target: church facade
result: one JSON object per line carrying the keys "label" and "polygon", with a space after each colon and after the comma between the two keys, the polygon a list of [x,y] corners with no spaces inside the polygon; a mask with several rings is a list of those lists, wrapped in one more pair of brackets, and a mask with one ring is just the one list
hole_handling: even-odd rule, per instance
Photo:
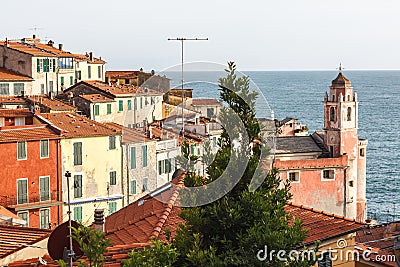
{"label": "church facade", "polygon": [[329,92],[325,92],[324,103],[324,129],[307,136],[276,137],[275,159],[274,164],[279,170],[282,180],[291,182],[292,202],[345,217],[362,221],[366,220],[366,148],[368,144],[368,140],[359,138],[358,133],[358,98],[352,87],[350,80],[346,78],[340,70],[338,75],[332,82]]}

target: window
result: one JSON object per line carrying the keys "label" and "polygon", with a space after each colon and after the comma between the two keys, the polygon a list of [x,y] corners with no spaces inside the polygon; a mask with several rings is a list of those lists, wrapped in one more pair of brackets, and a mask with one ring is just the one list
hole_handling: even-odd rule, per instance
{"label": "window", "polygon": [[111,104],[107,104],[107,114],[111,114]]}
{"label": "window", "polygon": [[171,165],[171,159],[165,159],[164,162],[165,162],[164,164],[165,168],[164,169],[165,173],[171,173],[172,170]]}
{"label": "window", "polygon": [[116,185],[116,171],[110,171],[109,175],[110,177],[110,185]]}
{"label": "window", "polygon": [[145,105],[146,107],[149,103],[148,99],[149,98],[145,97]]}
{"label": "window", "polygon": [[333,158],[334,156],[334,146],[330,146],[330,157]]}
{"label": "window", "polygon": [[70,84],[72,87],[73,83],[73,76],[70,76]]}
{"label": "window", "polygon": [[109,150],[113,150],[116,149],[116,136],[114,135],[110,136],[109,137]]}
{"label": "window", "polygon": [[131,147],[130,155],[131,157],[131,169],[135,169],[136,167],[136,147]]}
{"label": "window", "polygon": [[45,94],[45,91],[44,84],[41,84],[41,94]]}
{"label": "window", "polygon": [[288,180],[293,183],[294,181],[295,183],[298,182],[296,183],[300,182],[300,172],[296,171],[294,172],[288,172]]}
{"label": "window", "polygon": [[53,71],[54,72],[53,68],[54,64],[52,63],[54,63],[53,59],[49,59],[49,72]]}
{"label": "window", "polygon": [[130,110],[132,109],[132,102],[133,101],[129,100],[127,102],[127,109]]}
{"label": "window", "polygon": [[0,95],[4,95],[8,96],[9,94],[9,84],[7,83],[0,83]]}
{"label": "window", "polygon": [[322,172],[322,176],[323,180],[334,180],[335,176],[334,178],[334,170],[323,170]]}
{"label": "window", "polygon": [[195,144],[191,145],[191,154],[194,155],[195,153],[195,145],[193,145]]}
{"label": "window", "polygon": [[58,67],[61,69],[72,69],[73,67],[73,58],[67,58],[63,57],[65,58],[59,58],[58,61]]}
{"label": "window", "polygon": [[148,178],[144,178],[143,180],[143,184],[142,191],[144,192],[148,191]]}
{"label": "window", "polygon": [[130,80],[129,79],[125,79],[125,84],[130,84]]}
{"label": "window", "polygon": [[99,115],[99,105],[95,105],[94,108],[94,115],[97,116]]}
{"label": "window", "polygon": [[217,138],[215,137],[213,137],[213,147],[216,147],[217,145]]}
{"label": "window", "polygon": [[41,140],[40,143],[40,157],[43,158],[48,158],[49,156],[49,140]]}
{"label": "window", "polygon": [[48,209],[41,209],[40,212],[40,228],[49,229],[50,227],[50,210]]}
{"label": "window", "polygon": [[143,145],[142,148],[142,165],[143,167],[147,167],[147,145]]}
{"label": "window", "polygon": [[210,118],[214,117],[214,108],[207,108],[207,117]]}
{"label": "window", "polygon": [[333,93],[332,97],[332,101],[335,102],[335,95]]}
{"label": "window", "polygon": [[331,252],[326,252],[322,254],[319,257],[318,263],[318,267],[332,267],[332,259],[330,253]]}
{"label": "window", "polygon": [[18,216],[23,220],[25,221],[25,222],[24,226],[28,227],[29,225],[29,213],[26,211],[22,212],[18,212],[17,215]]}
{"label": "window", "polygon": [[115,202],[109,202],[109,215],[110,215],[116,212],[117,210],[117,203]]}
{"label": "window", "polygon": [[74,197],[77,198],[81,198],[83,195],[82,188],[83,190],[82,181],[82,175],[74,175],[74,182],[73,186],[74,188]]}
{"label": "window", "polygon": [[347,96],[347,101],[351,101],[350,95]]}
{"label": "window", "polygon": [[53,81],[49,81],[49,91],[52,92],[53,92]]}
{"label": "window", "polygon": [[349,187],[353,187],[354,185],[354,181],[349,181]]}
{"label": "window", "polygon": [[161,161],[158,161],[158,174],[161,175],[163,174],[164,167],[163,160],[159,160]]}
{"label": "window", "polygon": [[60,77],[60,82],[61,86],[64,86],[65,83],[64,78],[65,77]]}
{"label": "window", "polygon": [[40,187],[40,201],[49,201],[50,199],[50,177],[48,176],[44,177],[40,177],[39,181]]}
{"label": "window", "polygon": [[74,207],[73,211],[74,215],[74,219],[75,221],[82,222],[83,219],[82,208],[81,206],[77,206],[79,207]]}
{"label": "window", "polygon": [[137,184],[136,180],[132,180],[131,183],[131,189],[130,187],[131,191],[131,195],[135,195],[137,191]]}
{"label": "window", "polygon": [[330,121],[335,121],[335,107],[330,107]]}
{"label": "window", "polygon": [[143,99],[144,98],[140,97],[140,109],[144,108],[143,107]]}
{"label": "window", "polygon": [[360,151],[360,155],[361,157],[365,157],[365,148],[361,148]]}
{"label": "window", "polygon": [[118,111],[121,112],[123,111],[123,100],[119,100],[119,107]]}
{"label": "window", "polygon": [[24,83],[14,83],[13,89],[14,93],[15,96],[22,95],[22,93],[24,90]]}
{"label": "window", "polygon": [[76,71],[76,78],[77,80],[81,80],[82,76],[81,71]]}
{"label": "window", "polygon": [[17,143],[17,159],[19,160],[23,160],[27,159],[27,151],[26,142],[24,141],[22,141]]}
{"label": "window", "polygon": [[348,107],[347,110],[347,121],[351,121],[352,112],[351,107]]}
{"label": "window", "polygon": [[23,117],[19,117],[21,118],[15,118],[14,125],[17,126],[21,126],[25,125],[25,118]]}
{"label": "window", "polygon": [[77,142],[73,144],[73,149],[74,165],[82,165],[82,142]]}
{"label": "window", "polygon": [[137,98],[134,98],[134,110],[137,110]]}
{"label": "window", "polygon": [[102,66],[98,66],[98,78],[101,79],[102,77]]}
{"label": "window", "polygon": [[17,182],[17,204],[23,204],[28,203],[28,189],[27,184],[28,186],[28,180],[26,179],[18,179]]}
{"label": "window", "polygon": [[91,79],[91,66],[88,66],[88,79]]}

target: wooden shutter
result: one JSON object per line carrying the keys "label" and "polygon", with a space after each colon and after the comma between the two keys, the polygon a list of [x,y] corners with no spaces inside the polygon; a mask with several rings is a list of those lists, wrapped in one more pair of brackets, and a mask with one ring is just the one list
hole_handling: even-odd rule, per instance
{"label": "wooden shutter", "polygon": [[37,62],[37,72],[40,72],[40,60],[38,57]]}
{"label": "wooden shutter", "polygon": [[135,169],[136,167],[136,147],[131,147],[131,169]]}
{"label": "wooden shutter", "polygon": [[142,148],[142,165],[143,167],[147,167],[147,145],[143,145]]}
{"label": "wooden shutter", "polygon": [[82,165],[82,143],[80,142],[76,142],[78,143],[74,143],[74,165]]}
{"label": "wooden shutter", "polygon": [[53,72],[57,71],[56,70],[55,59],[53,59]]}

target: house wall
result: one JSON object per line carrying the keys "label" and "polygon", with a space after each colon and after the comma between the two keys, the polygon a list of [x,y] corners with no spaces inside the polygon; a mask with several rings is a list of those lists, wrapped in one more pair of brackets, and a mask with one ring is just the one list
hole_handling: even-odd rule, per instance
{"label": "house wall", "polygon": [[[49,140],[49,157],[40,159],[40,141],[27,141],[27,160],[17,160],[17,143],[0,143],[0,157],[2,160],[2,167],[0,171],[0,201],[3,206],[15,209],[16,212],[29,212],[29,226],[40,228],[40,222],[39,214],[41,208],[50,208],[50,221],[52,229],[62,221],[62,206],[51,206],[56,204],[59,193],[62,189],[59,184],[61,177],[57,177],[57,152],[58,140]],[[28,204],[23,204],[17,205],[17,179],[28,178]],[[51,201],[40,202],[39,179],[40,176],[50,176],[50,195]]]}
{"label": "house wall", "polygon": [[43,248],[47,248],[48,238],[46,238],[36,243],[30,245],[37,246],[37,248],[29,247],[23,248],[1,259],[0,260],[0,266],[7,266],[11,263],[15,262],[16,261],[23,261],[27,259],[42,257],[48,253],[47,249],[43,249]]}
{"label": "house wall", "polygon": [[24,94],[28,92],[32,92],[32,86],[33,82],[29,81],[30,82],[24,81],[1,81],[0,79],[0,83],[2,84],[7,83],[5,84],[9,84],[9,96],[13,96],[22,95],[20,94],[15,94],[14,91],[14,84],[24,83]]}
{"label": "house wall", "polygon": [[[81,79],[76,81],[78,82],[84,80],[88,80],[105,81],[105,64],[96,63],[89,63],[86,61],[78,61],[80,62],[76,62],[75,67],[76,65],[76,71],[81,71]],[[91,78],[89,78],[88,67],[89,66],[91,66]],[[101,68],[101,77],[99,77],[98,72],[98,66],[102,67]]]}
{"label": "house wall", "polygon": [[12,70],[23,75],[27,76],[32,77],[33,75],[32,71],[35,70],[31,67],[32,65],[32,55],[20,52],[16,50],[10,49],[3,45],[3,46],[0,47],[0,67],[1,67]]}
{"label": "house wall", "polygon": [[[82,207],[82,221],[85,225],[89,225],[93,222],[94,210],[97,208],[104,209],[105,216],[109,215],[109,209],[108,202],[117,202],[117,209],[122,208],[122,188],[121,177],[122,171],[121,160],[122,152],[120,142],[120,135],[117,135],[116,142],[116,149],[109,150],[109,136],[75,138],[63,139],[61,142],[63,152],[62,159],[62,172],[64,175],[67,170],[71,173],[70,187],[71,204],[72,218],[74,218],[74,207]],[[76,142],[82,142],[82,165],[74,166],[73,145]],[[74,175],[82,175],[82,185],[83,183],[82,197],[74,198]],[[109,185],[110,180],[109,171],[116,171],[117,182],[116,185]],[[67,190],[63,190],[63,200],[67,203]],[[68,188],[65,176],[63,179],[63,188]],[[67,218],[66,209],[66,205],[64,209],[64,222]]]}

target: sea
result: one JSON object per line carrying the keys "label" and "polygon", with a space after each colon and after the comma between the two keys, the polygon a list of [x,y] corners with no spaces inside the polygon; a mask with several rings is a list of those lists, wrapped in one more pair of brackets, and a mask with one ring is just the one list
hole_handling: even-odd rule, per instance
{"label": "sea", "polygon": [[[354,89],[358,94],[359,104],[359,137],[368,139],[367,158],[367,203],[368,217],[383,222],[400,220],[400,128],[400,71],[358,71],[344,70],[343,74],[351,81]],[[259,98],[256,107],[258,117],[270,117],[272,110],[275,118],[280,119],[291,117],[298,119],[300,123],[307,125],[310,134],[315,130],[323,128],[323,101],[325,92],[329,90],[332,80],[336,78],[339,71],[238,71],[238,76],[245,75],[250,78],[252,90],[256,90],[259,94]],[[186,71],[184,75],[184,88],[193,88],[193,97],[202,98],[219,98],[218,79],[227,75],[222,71]],[[180,72],[173,71],[164,73],[171,81],[171,87],[180,88],[182,79]]]}

